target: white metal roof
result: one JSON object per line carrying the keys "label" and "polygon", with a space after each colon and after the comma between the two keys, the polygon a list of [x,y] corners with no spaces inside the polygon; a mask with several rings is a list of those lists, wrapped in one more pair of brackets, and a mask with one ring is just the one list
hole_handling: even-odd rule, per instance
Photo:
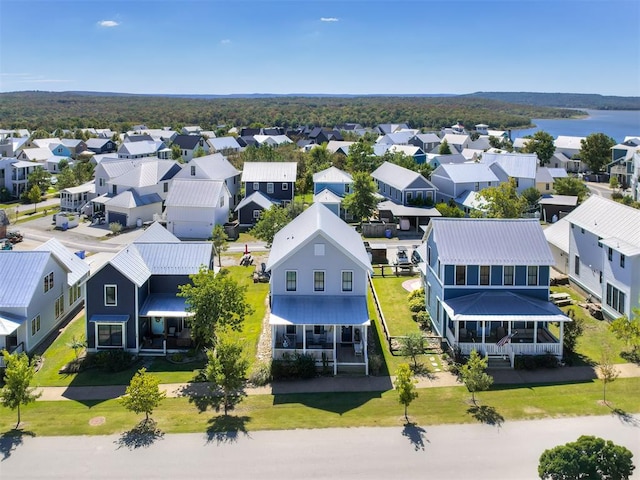
{"label": "white metal roof", "polygon": [[313,202],[317,202],[325,204],[339,204],[342,202],[342,198],[334,193],[330,190],[325,188],[320,193],[313,195]]}
{"label": "white metal roof", "polygon": [[297,174],[297,162],[246,162],[243,167],[241,182],[295,182]]}
{"label": "white metal roof", "polygon": [[247,205],[251,203],[254,203],[266,210],[279,203],[272,200],[262,193],[258,191],[256,191],[250,195],[251,196],[246,197],[239,203],[235,209],[235,211],[239,211]]}
{"label": "white metal roof", "polygon": [[88,276],[90,268],[89,264],[54,238],[52,238],[35,248],[35,250],[42,251],[48,251],[61,263],[67,271],[67,283],[69,287],[84,279]]}
{"label": "white metal roof", "polygon": [[172,183],[165,202],[165,207],[189,207],[218,208],[221,195],[228,191],[224,182],[220,180],[188,179],[176,179]]}
{"label": "white metal roof", "polygon": [[404,190],[410,188],[418,188],[435,189],[435,186],[419,173],[389,162],[385,162],[370,175],[375,179],[400,190]]}
{"label": "white metal roof", "polygon": [[543,230],[546,239],[549,244],[553,245],[562,251],[568,254],[570,242],[569,235],[570,237],[570,224],[564,217],[556,222],[550,225]]}
{"label": "white metal roof", "polygon": [[498,162],[503,169],[510,177],[521,178],[535,179],[538,159],[536,154],[502,153],[487,153],[489,152],[483,154],[480,161],[483,163],[489,163]]}
{"label": "white metal roof", "polygon": [[327,183],[346,184],[353,183],[353,177],[348,173],[333,166],[313,174],[313,183]]}

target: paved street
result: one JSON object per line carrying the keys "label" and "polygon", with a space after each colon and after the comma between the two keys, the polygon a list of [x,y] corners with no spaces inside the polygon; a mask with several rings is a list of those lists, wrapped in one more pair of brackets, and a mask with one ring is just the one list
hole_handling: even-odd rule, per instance
{"label": "paved street", "polygon": [[582,434],[596,435],[613,441],[630,449],[637,465],[640,458],[640,417],[629,417],[624,421],[612,416],[507,422],[498,427],[485,425],[415,426],[391,428],[366,428],[243,432],[241,427],[237,432],[228,434],[214,433],[151,436],[143,437],[131,434],[83,437],[32,437],[25,435],[13,443],[6,436],[0,440],[0,477],[14,480],[23,479],[85,478],[102,479],[153,479],[202,478],[279,480],[291,478],[320,479],[362,478],[369,479],[393,478],[412,479],[535,479],[539,456],[545,449],[577,439]]}

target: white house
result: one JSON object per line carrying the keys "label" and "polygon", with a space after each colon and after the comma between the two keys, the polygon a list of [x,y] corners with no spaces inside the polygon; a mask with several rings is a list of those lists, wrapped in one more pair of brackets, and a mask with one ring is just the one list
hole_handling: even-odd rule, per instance
{"label": "white house", "polygon": [[221,153],[216,153],[192,159],[188,164],[183,164],[181,170],[175,175],[174,179],[190,179],[213,180],[224,181],[231,196],[231,209],[235,208],[240,201],[241,197],[241,172],[234,167]]}

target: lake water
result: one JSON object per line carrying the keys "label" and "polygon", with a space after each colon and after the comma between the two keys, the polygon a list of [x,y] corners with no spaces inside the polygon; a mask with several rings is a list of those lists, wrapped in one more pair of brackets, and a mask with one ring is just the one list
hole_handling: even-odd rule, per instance
{"label": "lake water", "polygon": [[604,133],[620,143],[628,136],[640,136],[640,111],[585,110],[590,116],[583,119],[532,119],[532,123],[536,125],[536,128],[517,130],[512,130],[512,139],[531,135],[540,130],[545,131],[555,138],[559,136],[570,136],[585,137],[593,133]]}

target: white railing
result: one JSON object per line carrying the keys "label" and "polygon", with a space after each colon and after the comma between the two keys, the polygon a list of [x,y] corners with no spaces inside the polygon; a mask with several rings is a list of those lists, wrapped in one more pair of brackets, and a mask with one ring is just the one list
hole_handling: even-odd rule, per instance
{"label": "white railing", "polygon": [[542,355],[548,353],[558,356],[562,355],[562,349],[560,343],[514,343],[503,346],[499,346],[494,343],[458,343],[461,353],[468,356],[472,350],[476,350],[485,355],[490,355],[495,356],[515,354],[534,355]]}
{"label": "white railing", "polygon": [[295,349],[273,348],[273,358],[276,360],[281,360],[288,355],[292,355],[296,352],[300,354],[304,353],[313,357],[318,362],[326,361],[329,362],[334,362],[334,349],[318,349],[320,348],[307,349],[306,352],[301,349]]}

